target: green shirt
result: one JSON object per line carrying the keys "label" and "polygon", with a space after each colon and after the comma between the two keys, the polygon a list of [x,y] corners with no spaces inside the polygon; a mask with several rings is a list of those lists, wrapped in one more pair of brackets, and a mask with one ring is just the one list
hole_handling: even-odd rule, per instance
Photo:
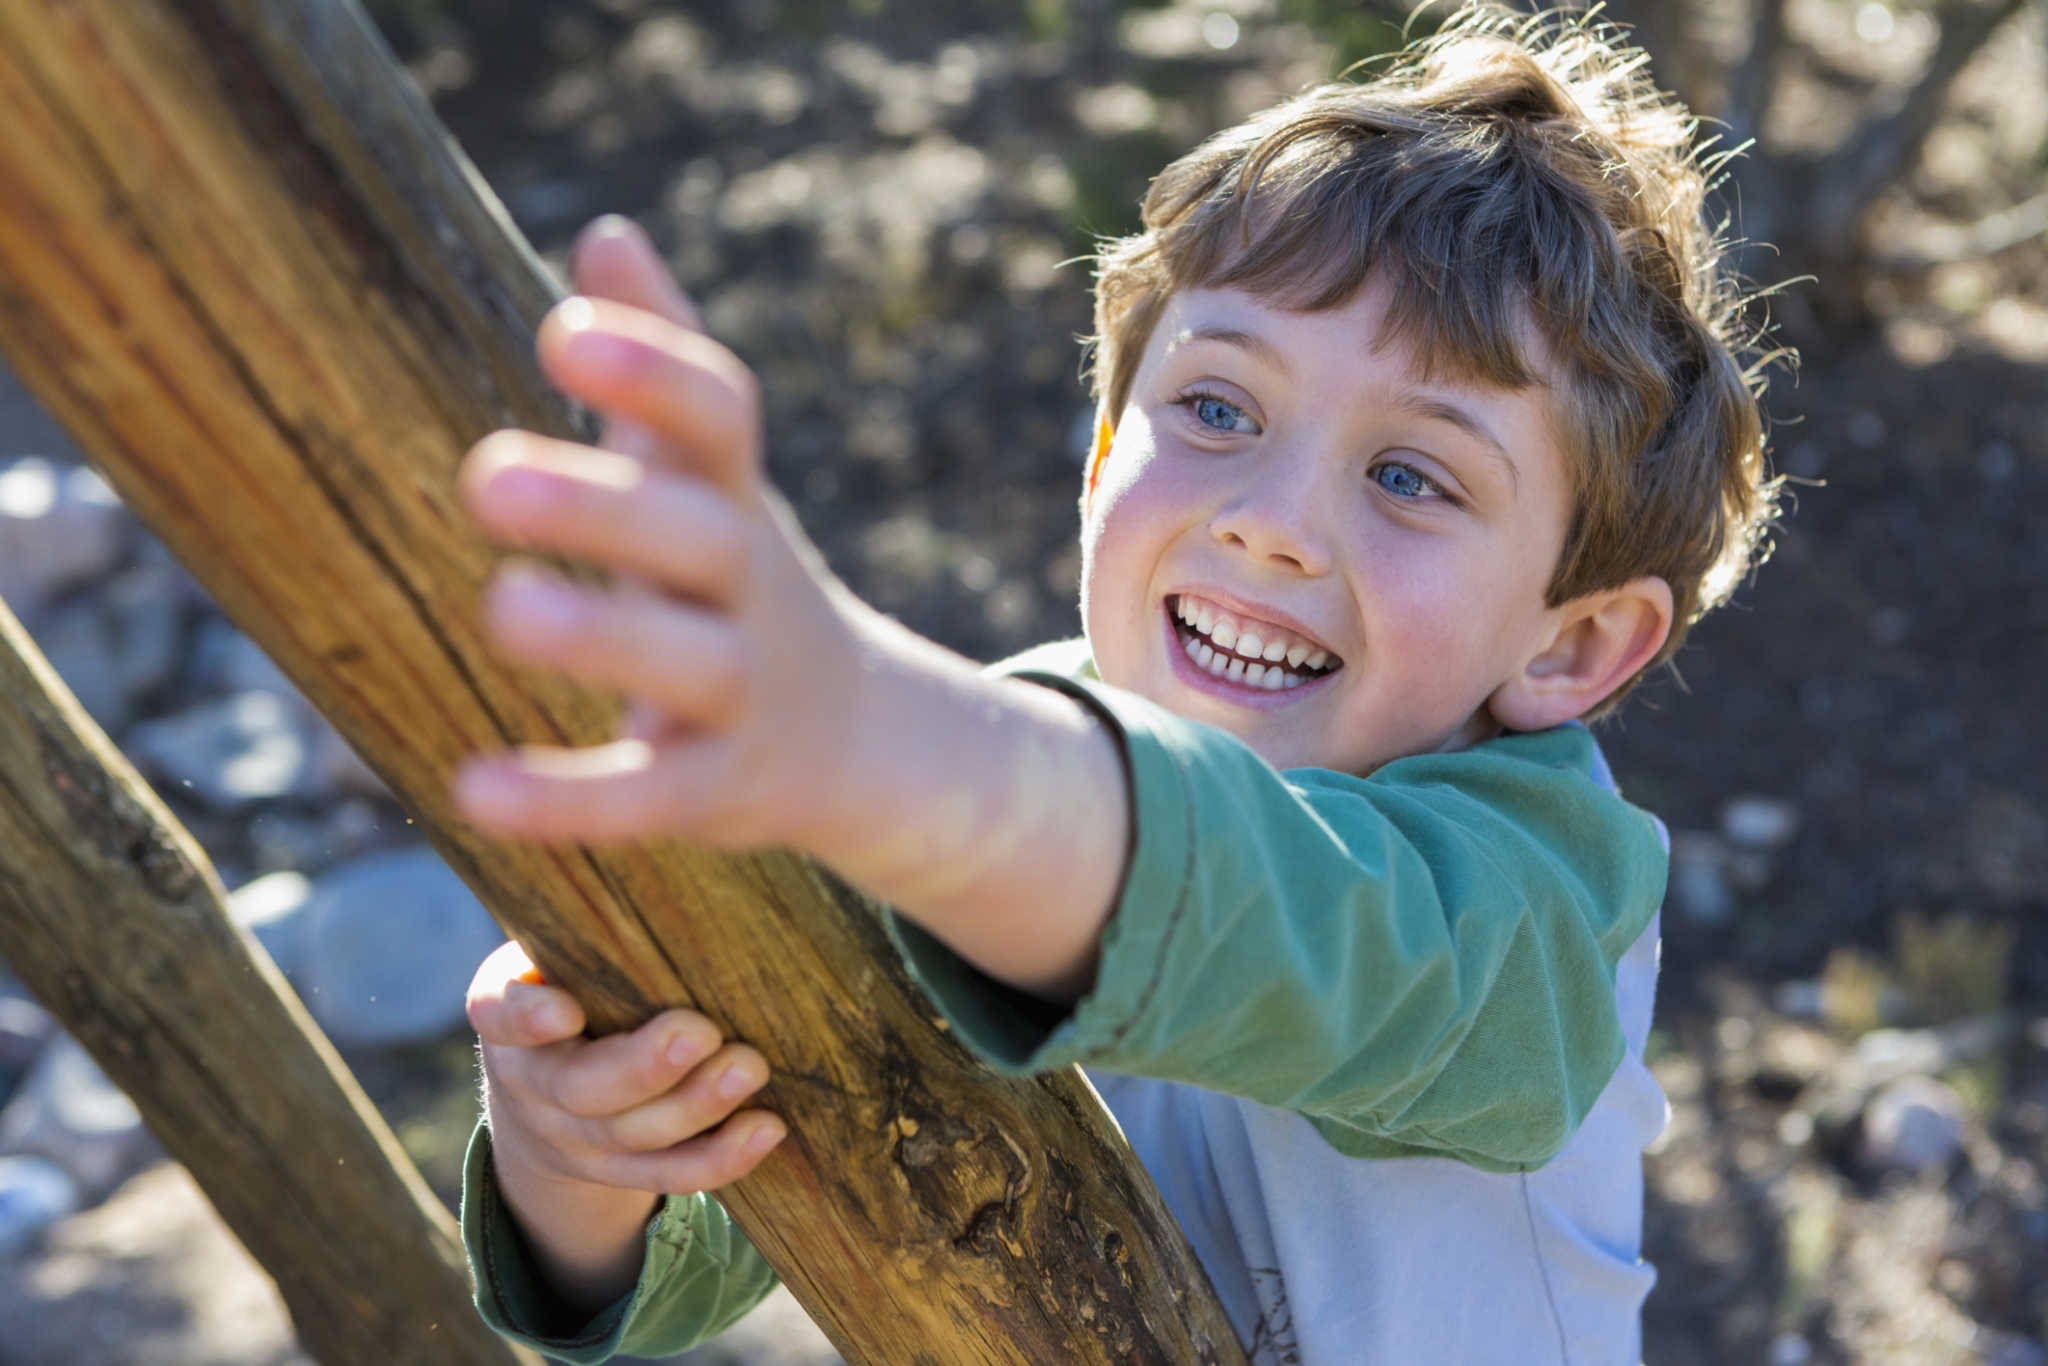
{"label": "green shirt", "polygon": [[[1614,996],[1615,964],[1648,924],[1662,898],[1666,862],[1654,821],[1594,781],[1595,744],[1581,726],[1505,736],[1459,753],[1398,759],[1365,778],[1315,768],[1277,772],[1236,738],[1099,683],[1082,641],[1036,649],[997,668],[1074,695],[1102,716],[1122,746],[1134,818],[1130,862],[1091,992],[1063,1019],[987,978],[912,924],[894,925],[915,974],[962,1039],[999,1070],[1034,1073],[1080,1062],[1095,1070],[1180,1081],[1303,1114],[1336,1150],[1355,1157],[1441,1156],[1492,1172],[1538,1166],[1564,1146],[1625,1052]],[[572,1363],[681,1351],[727,1326],[773,1288],[773,1276],[709,1196],[671,1197],[648,1231],[649,1260],[635,1291],[586,1324],[560,1323],[489,1177],[487,1137],[477,1138],[466,1178],[463,1221],[483,1313],[493,1326]]]}

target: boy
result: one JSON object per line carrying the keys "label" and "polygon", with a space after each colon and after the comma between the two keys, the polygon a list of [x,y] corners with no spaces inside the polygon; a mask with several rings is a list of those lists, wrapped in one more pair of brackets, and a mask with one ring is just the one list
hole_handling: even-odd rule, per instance
{"label": "boy", "polygon": [[[1144,233],[1109,250],[1098,273],[1098,441],[1083,499],[1085,641],[1042,648],[986,674],[877,617],[830,581],[761,480],[757,407],[745,368],[706,338],[640,238],[611,228],[585,238],[573,298],[542,329],[541,358],[561,389],[612,417],[614,455],[511,432],[481,443],[462,476],[473,513],[501,538],[599,562],[630,577],[604,590],[508,569],[492,591],[492,627],[511,653],[635,697],[628,739],[581,754],[534,752],[473,763],[458,796],[480,826],[541,839],[617,840],[657,834],[802,847],[894,908],[901,946],[959,1035],[1000,1068],[1085,1064],[1184,1227],[1255,1362],[1636,1362],[1642,1296],[1640,1151],[1662,1126],[1663,1102],[1643,1065],[1665,865],[1658,826],[1619,798],[1582,719],[1608,711],[1746,568],[1771,510],[1755,394],[1736,357],[1686,122],[1589,29],[1524,30],[1470,11],[1375,82],[1318,89],[1213,139],[1164,171],[1147,196]],[[773,1278],[704,1192],[744,1175],[783,1134],[773,1114],[739,1107],[768,1077],[762,1057],[685,1010],[600,1041],[511,947],[481,969],[470,1002],[488,1073],[489,1125],[471,1152],[464,1227],[493,1324],[571,1362],[683,1350],[757,1303]]]}

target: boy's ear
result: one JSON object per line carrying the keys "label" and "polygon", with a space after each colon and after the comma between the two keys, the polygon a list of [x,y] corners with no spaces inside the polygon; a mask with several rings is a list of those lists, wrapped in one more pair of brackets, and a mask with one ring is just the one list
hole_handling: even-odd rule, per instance
{"label": "boy's ear", "polygon": [[1673,624],[1674,604],[1670,587],[1661,577],[1647,576],[1576,599],[1559,609],[1555,632],[1535,655],[1488,700],[1494,719],[1510,731],[1527,732],[1546,729],[1583,715],[1645,668],[1666,642]]}
{"label": "boy's ear", "polygon": [[1106,411],[1098,409],[1093,447],[1088,464],[1082,500],[1082,514],[1084,519],[1088,516],[1103,466],[1110,451],[1113,440],[1113,429]]}

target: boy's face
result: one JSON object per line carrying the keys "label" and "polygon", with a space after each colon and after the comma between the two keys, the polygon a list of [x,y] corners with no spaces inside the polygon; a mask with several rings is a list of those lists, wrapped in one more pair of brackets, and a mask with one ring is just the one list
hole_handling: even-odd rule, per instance
{"label": "boy's face", "polygon": [[1237,735],[1277,767],[1319,766],[1362,775],[1395,758],[1476,743],[1498,730],[1487,701],[1553,639],[1559,618],[1543,601],[1567,532],[1573,491],[1543,388],[1510,392],[1417,374],[1410,344],[1383,332],[1384,291],[1370,286],[1346,306],[1313,314],[1283,312],[1235,291],[1193,290],[1172,298],[1150,340],[1085,512],[1082,608],[1087,635],[1104,681]]}

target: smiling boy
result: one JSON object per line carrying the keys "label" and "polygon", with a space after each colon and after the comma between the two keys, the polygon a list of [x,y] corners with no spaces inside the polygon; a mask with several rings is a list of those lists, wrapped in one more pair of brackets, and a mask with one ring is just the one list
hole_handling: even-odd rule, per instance
{"label": "smiling boy", "polygon": [[[463,470],[473,513],[499,537],[602,563],[631,577],[607,590],[509,568],[492,591],[492,627],[512,654],[633,696],[630,734],[611,747],[479,759],[458,790],[479,825],[529,838],[611,840],[663,834],[802,847],[891,906],[905,955],[960,1037],[1003,1069],[1086,1065],[1192,1242],[1256,1363],[1635,1361],[1651,1270],[1640,1262],[1641,1150],[1663,1123],[1663,1100],[1643,1065],[1665,865],[1656,822],[1619,799],[1583,719],[1611,709],[1745,570],[1771,510],[1754,389],[1738,361],[1686,125],[1595,33],[1468,13],[1375,81],[1319,89],[1216,137],[1163,172],[1146,199],[1145,232],[1108,250],[1097,279],[1099,440],[1083,496],[1083,641],[1047,646],[985,673],[881,619],[828,580],[761,478],[758,409],[745,368],[707,338],[636,234],[600,228],[578,250],[579,288],[542,329],[541,358],[560,388],[611,417],[613,454],[511,432],[483,442]],[[581,1013],[508,947],[479,971],[470,1010],[484,1043],[489,1121],[470,1155],[464,1222],[485,1313],[501,1328],[571,1362],[678,1351],[727,1325],[772,1287],[772,1275],[704,1193],[745,1174],[782,1136],[780,1120],[743,1102],[768,1079],[761,1055],[682,1010],[610,1039],[581,1040]]]}

